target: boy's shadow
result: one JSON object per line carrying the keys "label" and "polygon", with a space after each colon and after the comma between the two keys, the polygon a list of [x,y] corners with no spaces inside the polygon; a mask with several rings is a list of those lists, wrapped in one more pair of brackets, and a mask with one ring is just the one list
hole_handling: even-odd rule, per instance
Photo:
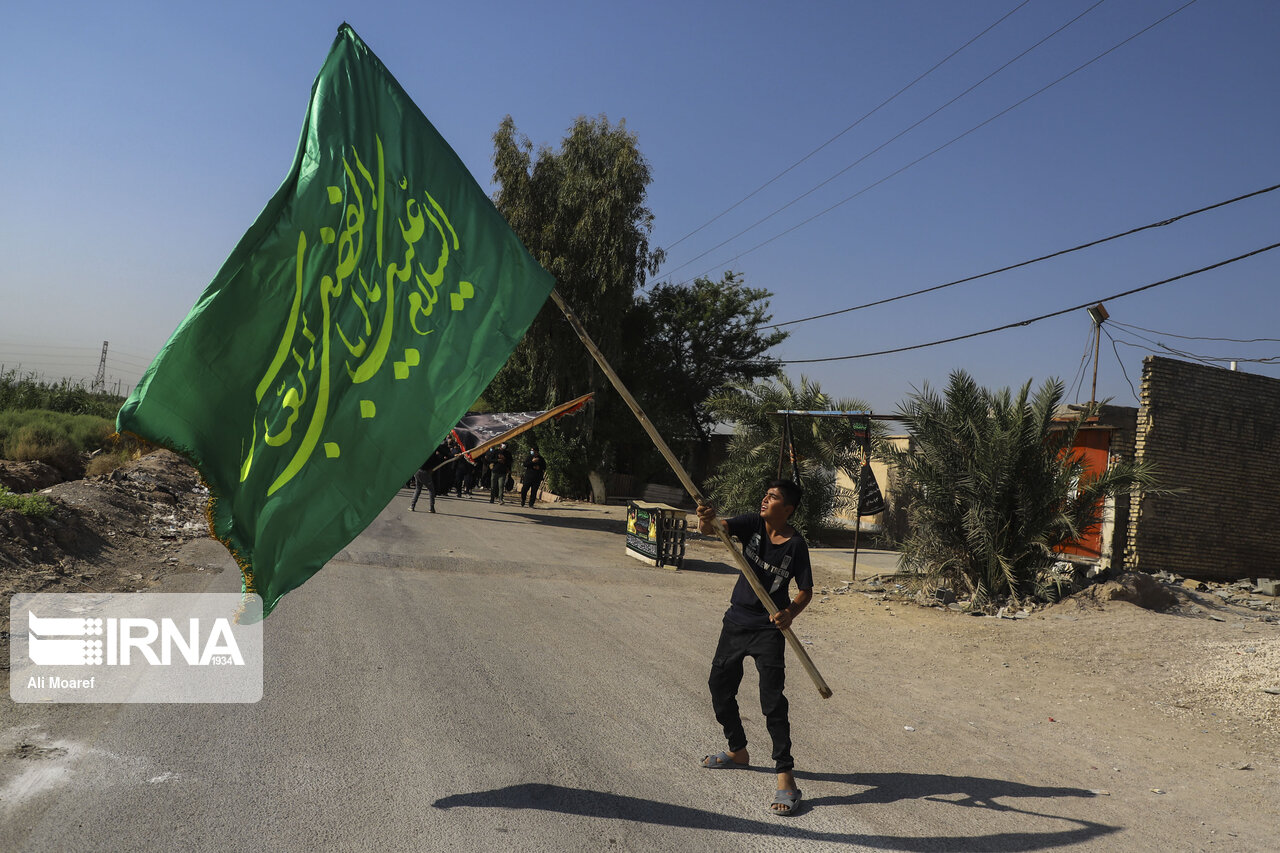
{"label": "boy's shadow", "polygon": [[[813,840],[899,851],[1032,851],[1069,846],[1118,832],[1122,828],[1079,818],[1020,809],[996,801],[1001,798],[1033,798],[1094,797],[1090,790],[1060,787],[1040,787],[996,779],[928,774],[892,773],[819,773],[796,771],[796,779],[842,783],[868,789],[847,795],[810,798],[795,819],[754,820],[666,802],[542,783],[526,783],[492,790],[446,796],[432,804],[437,810],[462,807],[528,809],[595,818],[621,820],[665,826]],[[1068,828],[1002,832],[983,835],[951,836],[901,836],[870,833],[840,833],[806,828],[803,817],[811,808],[890,803],[913,799],[1024,815],[1069,824]]]}
{"label": "boy's shadow", "polygon": [[862,791],[846,795],[819,797],[808,800],[812,807],[826,806],[884,804],[913,799],[1046,817],[1054,816],[1017,808],[997,801],[1006,798],[1033,798],[1038,799],[1072,797],[1090,798],[1097,796],[1090,790],[1074,788],[1037,786],[997,779],[929,774],[899,773],[816,773],[797,770],[795,774],[797,780],[807,779],[867,787]]}

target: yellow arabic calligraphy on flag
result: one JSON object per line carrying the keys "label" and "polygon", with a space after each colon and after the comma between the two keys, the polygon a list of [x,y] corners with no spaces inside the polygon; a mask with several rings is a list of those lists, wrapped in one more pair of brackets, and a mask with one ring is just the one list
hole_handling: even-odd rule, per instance
{"label": "yellow arabic calligraphy on flag", "polygon": [[302,584],[367,525],[487,385],[522,336],[555,282],[529,255],[455,154],[349,26],[343,25],[314,86],[301,141],[290,174],[157,358],[120,412],[117,425],[191,457],[212,491],[212,532],[232,550],[243,568],[245,591],[261,593],[267,613],[286,591]]}
{"label": "yellow arabic calligraphy on flag", "polygon": [[[349,187],[327,186],[329,204],[343,207],[341,234],[327,226],[319,228],[319,247],[336,246],[337,257],[333,273],[320,276],[320,306],[308,306],[318,321],[309,320],[303,297],[308,246],[305,230],[298,233],[294,300],[275,356],[255,389],[259,404],[273,386],[281,408],[288,412],[282,430],[273,433],[271,412],[257,426],[241,471],[241,481],[247,480],[260,437],[265,449],[297,446],[288,464],[267,490],[270,495],[294,477],[315,451],[327,418],[334,331],[342,343],[343,369],[352,384],[366,383],[386,365],[393,336],[397,287],[408,289],[401,306],[413,334],[423,338],[435,330],[426,326],[438,303],[450,252],[459,248],[459,237],[442,206],[427,192],[422,193],[425,203],[412,196],[405,197],[396,226],[403,254],[384,264],[385,246],[383,217],[387,197],[382,140],[376,138],[376,180],[354,147],[342,164]],[[365,248],[365,225],[373,225],[378,270],[384,271],[383,281],[367,281],[360,265]],[[439,240],[438,252],[430,272],[418,256],[418,244],[426,236],[428,220]],[[396,379],[405,379],[420,362],[420,349],[411,346],[404,349],[402,359],[390,362]],[[461,311],[475,294],[473,283],[460,279],[449,296],[449,310]],[[346,300],[356,310],[346,312],[351,326],[345,331],[332,300]],[[308,402],[311,410],[299,442],[295,442],[294,427]],[[361,417],[370,418],[377,414],[374,400],[360,400]],[[331,458],[342,452],[337,442],[325,442],[324,453]],[[401,180],[400,189],[407,190],[407,180]],[[283,372],[287,365],[295,369],[293,373]]]}

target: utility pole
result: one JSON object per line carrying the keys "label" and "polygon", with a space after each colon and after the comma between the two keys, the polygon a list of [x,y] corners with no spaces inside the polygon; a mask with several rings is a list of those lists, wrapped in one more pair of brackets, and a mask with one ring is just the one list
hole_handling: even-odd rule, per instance
{"label": "utility pole", "polygon": [[100,361],[96,376],[90,390],[94,392],[101,392],[104,390],[105,372],[105,368],[109,341],[104,341],[102,347]]}
{"label": "utility pole", "polygon": [[1096,388],[1097,372],[1100,343],[1100,333],[1103,322],[1109,318],[1109,314],[1101,302],[1086,309],[1095,325],[1095,338],[1093,375],[1091,388],[1090,405],[1096,402]]}

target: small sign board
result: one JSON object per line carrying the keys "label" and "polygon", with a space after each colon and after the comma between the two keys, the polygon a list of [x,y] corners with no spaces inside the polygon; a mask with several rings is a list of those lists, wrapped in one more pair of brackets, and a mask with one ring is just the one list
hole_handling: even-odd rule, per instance
{"label": "small sign board", "polygon": [[661,521],[659,512],[639,505],[635,502],[630,502],[628,508],[626,542],[626,553],[650,565],[659,566],[658,538]]}
{"label": "small sign board", "polygon": [[685,510],[663,503],[640,501],[631,501],[628,505],[626,544],[626,553],[652,566],[679,569],[683,562],[688,524]]}

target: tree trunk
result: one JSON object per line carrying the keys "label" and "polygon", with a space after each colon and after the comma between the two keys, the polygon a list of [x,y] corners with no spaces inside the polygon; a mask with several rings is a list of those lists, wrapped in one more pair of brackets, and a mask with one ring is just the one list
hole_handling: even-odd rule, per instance
{"label": "tree trunk", "polygon": [[591,499],[593,503],[604,505],[607,501],[607,495],[605,481],[601,472],[593,470],[588,473],[588,477],[591,491]]}

